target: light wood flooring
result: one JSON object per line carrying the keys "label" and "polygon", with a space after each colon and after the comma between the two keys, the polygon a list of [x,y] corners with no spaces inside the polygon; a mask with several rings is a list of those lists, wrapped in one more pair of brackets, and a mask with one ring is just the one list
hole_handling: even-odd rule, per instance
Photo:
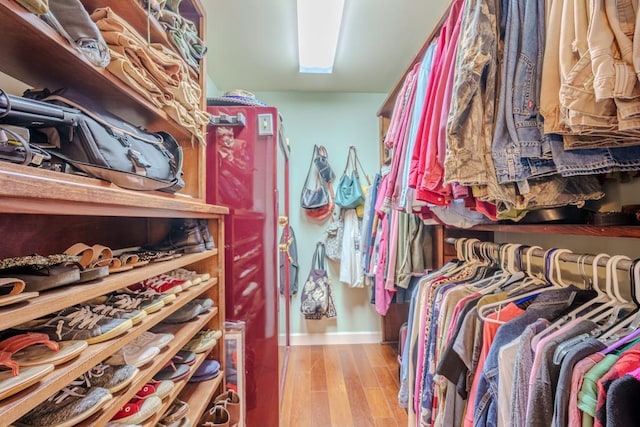
{"label": "light wood flooring", "polygon": [[397,404],[397,395],[399,386],[397,357],[395,347],[381,344],[318,346],[302,346],[290,347],[287,376],[281,405],[280,420],[280,427],[398,427],[407,425],[407,413]]}

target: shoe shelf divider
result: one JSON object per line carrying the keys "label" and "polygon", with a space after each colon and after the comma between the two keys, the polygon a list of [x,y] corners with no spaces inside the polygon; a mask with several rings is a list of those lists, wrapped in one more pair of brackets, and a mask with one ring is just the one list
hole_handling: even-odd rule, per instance
{"label": "shoe shelf divider", "polygon": [[[37,384],[0,402],[0,420],[9,424],[22,416],[72,381],[114,353],[157,324],[170,314],[176,311],[198,295],[213,287],[218,283],[217,279],[213,278],[203,284],[189,288],[178,294],[175,301],[156,312],[148,315],[139,323],[123,334],[103,342],[90,345],[75,359],[59,366]],[[149,371],[155,368],[154,374],[170,357],[166,357],[174,347],[178,348],[171,353],[171,358],[199,329],[189,329],[179,335],[170,345],[169,349],[164,351],[154,362]],[[204,315],[190,326],[196,325],[200,328],[218,314],[218,307],[213,307],[210,312]],[[145,377],[144,385],[153,374],[146,375],[141,372],[135,379],[134,384],[140,378]],[[163,360],[162,365],[157,366],[159,360]],[[137,388],[132,395],[136,394]],[[192,334],[187,336],[187,332]],[[144,369],[145,374],[148,369]]]}
{"label": "shoe shelf divider", "polygon": [[161,353],[149,364],[142,367],[130,385],[123,391],[115,394],[113,399],[102,408],[102,410],[82,422],[79,426],[105,426],[110,420],[120,409],[125,404],[159,371],[195,334],[207,324],[207,322],[218,314],[218,310],[214,308],[208,312],[200,315],[194,320],[181,324],[171,325],[174,327],[163,327],[163,331],[172,333],[176,336]]}
{"label": "shoe shelf divider", "polygon": [[[160,410],[153,416],[143,423],[144,426],[154,426],[163,418],[165,413],[175,398],[179,398],[185,390],[190,389],[193,385],[205,384],[206,388],[203,389],[203,393],[195,395],[189,394],[190,398],[188,401],[189,408],[188,413],[194,416],[194,418],[188,417],[194,426],[197,422],[211,399],[214,393],[222,382],[224,377],[224,372],[221,371],[219,375],[213,379],[206,381],[195,383],[188,382],[192,375],[207,358],[209,353],[215,349],[215,347],[209,351],[197,355],[196,361],[190,370],[189,376],[185,379],[175,384],[174,388],[168,396],[163,400],[163,404]],[[192,406],[195,406],[194,410],[192,412]],[[186,401],[184,398],[180,400]],[[205,403],[204,407],[201,403]]]}
{"label": "shoe shelf divider", "polygon": [[4,330],[42,316],[53,313],[65,308],[120,289],[137,282],[217,255],[219,249],[215,249],[195,254],[189,254],[167,261],[152,263],[120,273],[111,274],[100,280],[81,284],[75,284],[42,292],[38,297],[20,304],[4,307],[0,310],[0,330]]}

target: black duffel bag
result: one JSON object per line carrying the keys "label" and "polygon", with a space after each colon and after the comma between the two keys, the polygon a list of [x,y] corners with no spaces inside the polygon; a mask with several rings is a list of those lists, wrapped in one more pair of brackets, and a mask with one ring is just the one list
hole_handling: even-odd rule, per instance
{"label": "black duffel bag", "polygon": [[[88,102],[81,103],[48,91],[26,92],[26,96],[20,100],[37,102],[42,101],[51,106],[58,106],[67,112],[77,110],[77,116],[73,117],[72,124],[56,124],[52,126],[45,120],[34,119],[30,125],[23,120],[20,124],[32,130],[32,142],[46,149],[49,153],[90,176],[106,180],[124,188],[136,190],[157,190],[174,193],[184,187],[182,176],[183,152],[177,141],[167,132],[147,132],[95,106],[87,109]],[[0,101],[0,114],[4,105]],[[12,114],[4,114],[6,120]],[[0,117],[0,124],[4,119]]]}

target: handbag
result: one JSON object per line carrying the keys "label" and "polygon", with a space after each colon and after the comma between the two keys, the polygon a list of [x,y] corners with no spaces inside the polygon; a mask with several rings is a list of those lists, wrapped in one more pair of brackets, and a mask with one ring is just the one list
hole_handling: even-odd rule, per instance
{"label": "handbag", "polygon": [[347,161],[342,177],[341,177],[336,190],[335,203],[342,208],[355,208],[364,203],[364,192],[359,178],[358,167],[359,166],[370,187],[370,181],[361,164],[357,155],[355,146],[350,146],[348,154]]}
{"label": "handbag", "polygon": [[[301,207],[306,210],[313,210],[328,207],[331,203],[333,198],[332,198],[328,188],[322,180],[318,171],[314,163],[318,148],[315,144],[314,146],[314,152],[302,190],[301,194],[300,203]],[[309,184],[312,177],[315,178],[315,188],[309,188]]]}
{"label": "handbag", "polygon": [[333,210],[332,220],[325,232],[326,234],[324,242],[325,246],[325,253],[327,258],[334,261],[340,261],[342,252],[342,244],[343,240],[344,226],[341,213],[341,209],[338,207]]}
{"label": "handbag", "polygon": [[318,242],[313,256],[311,269],[302,291],[301,296],[301,312],[306,319],[318,320],[323,317],[332,318],[337,316],[333,299],[332,292],[331,283],[324,265],[325,250],[323,242]]}
{"label": "handbag", "polygon": [[26,165],[34,166],[38,166],[42,165],[43,161],[52,159],[49,153],[34,145],[28,143],[29,137],[29,133],[28,129],[11,126],[0,126],[0,160]]}
{"label": "handbag", "polygon": [[108,181],[123,188],[148,191],[156,190],[174,193],[184,187],[182,175],[183,152],[176,140],[167,132],[147,132],[101,109],[97,106],[87,107],[92,104],[88,101],[83,104],[45,90],[26,93],[29,97],[38,98],[46,102],[64,109],[72,108],[78,112],[71,125],[56,125],[52,127],[39,128],[36,120],[32,132],[32,144],[38,144],[54,157],[58,158],[90,176]]}
{"label": "handbag", "polygon": [[329,184],[335,180],[335,174],[332,169],[328,161],[328,155],[327,151],[325,147],[321,145],[322,146],[315,146],[314,151],[314,163],[317,169],[321,179],[326,183]]}

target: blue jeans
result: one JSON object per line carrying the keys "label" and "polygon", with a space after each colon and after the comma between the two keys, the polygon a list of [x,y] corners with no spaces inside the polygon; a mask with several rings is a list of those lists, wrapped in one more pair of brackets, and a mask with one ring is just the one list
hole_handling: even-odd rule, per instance
{"label": "blue jeans", "polygon": [[590,174],[600,174],[618,171],[634,171],[640,169],[640,146],[635,146],[614,148],[581,149],[569,150],[565,150],[563,144],[562,139],[557,135],[553,135],[552,144],[552,153],[559,172],[562,176],[570,176]]}
{"label": "blue jeans", "polygon": [[[502,29],[504,33],[504,49],[502,75],[496,125],[492,148],[492,156],[494,160],[499,183],[522,181],[529,178],[551,175],[557,171],[551,156],[551,150],[549,140],[543,133],[543,118],[540,113],[540,91],[544,42],[544,2],[519,0],[515,1],[502,0]],[[524,37],[522,33],[525,28],[537,28],[536,37]]]}

